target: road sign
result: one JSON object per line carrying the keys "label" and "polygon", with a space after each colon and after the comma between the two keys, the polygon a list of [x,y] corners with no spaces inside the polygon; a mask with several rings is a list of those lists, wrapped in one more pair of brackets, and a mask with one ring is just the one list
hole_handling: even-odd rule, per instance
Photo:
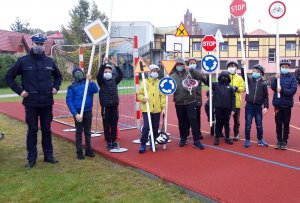
{"label": "road sign", "polygon": [[169,77],[165,77],[167,78],[162,78],[159,83],[159,88],[160,92],[161,92],[165,95],[170,95],[174,93],[176,91],[177,85],[174,79],[173,79]]}
{"label": "road sign", "polygon": [[174,67],[176,63],[176,61],[168,60],[162,60],[161,62],[168,75],[170,75],[170,74]]}
{"label": "road sign", "polygon": [[182,22],[177,29],[177,30],[175,34],[176,38],[177,37],[189,36],[188,32]]}
{"label": "road sign", "polygon": [[276,1],[272,3],[271,4],[269,7],[269,13],[272,18],[278,19],[284,16],[286,12],[286,7],[284,3],[280,1]]}
{"label": "road sign", "polygon": [[224,39],[220,30],[221,29],[218,29],[215,35],[215,39],[219,42],[224,42]]}
{"label": "road sign", "polygon": [[[150,70],[148,66],[146,64],[140,56],[139,59],[135,67],[135,71],[133,72],[137,73],[150,72]],[[142,69],[141,67],[142,64]]]}
{"label": "road sign", "polygon": [[210,52],[215,50],[216,46],[216,40],[214,36],[212,35],[206,35],[202,40],[202,47],[205,51]]}
{"label": "road sign", "polygon": [[107,30],[99,18],[88,25],[84,27],[84,30],[94,45],[98,44],[99,43],[103,40],[109,36],[109,34]]}
{"label": "road sign", "polygon": [[213,55],[206,55],[206,56],[202,58],[201,64],[204,71],[208,72],[212,72],[216,70],[218,66],[218,59]]}
{"label": "road sign", "polygon": [[230,12],[232,16],[237,17],[243,16],[243,15],[245,12],[247,8],[246,7],[246,2],[245,2],[242,0],[234,0],[230,5]]}

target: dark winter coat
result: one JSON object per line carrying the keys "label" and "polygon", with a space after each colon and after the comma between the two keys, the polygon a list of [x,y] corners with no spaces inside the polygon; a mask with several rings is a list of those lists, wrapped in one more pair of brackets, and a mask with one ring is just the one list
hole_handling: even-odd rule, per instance
{"label": "dark winter coat", "polygon": [[235,111],[236,106],[235,95],[234,89],[229,85],[229,83],[214,82],[212,83],[213,97],[213,107],[216,108],[224,108],[232,110],[230,111]]}
{"label": "dark winter coat", "polygon": [[[62,77],[60,72],[53,60],[53,59],[43,54],[39,55],[33,53],[32,48],[29,54],[25,56],[19,58],[15,64],[10,68],[5,77],[7,85],[16,93],[20,95],[24,90],[30,95],[23,99],[23,105],[26,106],[40,107],[52,105],[54,104],[52,89],[54,88],[58,91],[61,84]],[[15,79],[17,75],[21,75],[21,87],[16,83]]]}

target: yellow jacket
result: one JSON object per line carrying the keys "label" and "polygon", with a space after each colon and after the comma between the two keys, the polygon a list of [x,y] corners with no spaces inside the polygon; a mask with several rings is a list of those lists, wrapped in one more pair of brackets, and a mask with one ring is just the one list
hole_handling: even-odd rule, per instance
{"label": "yellow jacket", "polygon": [[236,92],[235,91],[236,101],[236,108],[241,108],[242,99],[241,97],[241,93],[244,92],[245,92],[245,84],[243,78],[237,74],[232,75],[231,73],[230,76],[231,81],[230,85],[232,86],[236,86],[238,88]]}
{"label": "yellow jacket", "polygon": [[[166,96],[161,93],[158,86],[160,80],[158,79],[150,78],[145,79],[148,96],[149,105],[150,109],[150,113],[159,113],[165,108],[166,104]],[[147,112],[146,105],[146,104],[144,101],[145,96],[144,89],[144,83],[142,82],[139,88],[139,91],[137,95],[138,99],[139,100],[141,104],[141,108],[142,112]]]}

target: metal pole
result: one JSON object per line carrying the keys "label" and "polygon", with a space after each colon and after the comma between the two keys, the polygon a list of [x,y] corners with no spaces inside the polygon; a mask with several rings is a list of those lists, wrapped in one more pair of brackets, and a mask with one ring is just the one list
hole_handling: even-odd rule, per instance
{"label": "metal pole", "polygon": [[213,74],[209,73],[209,111],[210,115],[209,118],[210,116],[209,121],[211,127],[212,125],[212,75]]}
{"label": "metal pole", "polygon": [[[245,51],[243,38],[242,27],[241,21],[241,17],[238,17],[239,31],[241,44],[242,54],[242,58],[244,62],[245,60]],[[244,69],[245,87],[246,85],[246,94],[249,94],[248,81],[248,75],[247,77],[248,68],[246,66],[242,65]]]}
{"label": "metal pole", "polygon": [[[277,74],[280,74],[280,63],[279,59],[280,61],[279,57],[280,53],[279,46],[280,41],[279,43],[279,21],[277,18],[276,23],[276,62],[277,70]],[[277,81],[277,88],[280,88],[280,78],[278,78]],[[280,98],[280,94],[278,91],[277,96],[279,98]]]}

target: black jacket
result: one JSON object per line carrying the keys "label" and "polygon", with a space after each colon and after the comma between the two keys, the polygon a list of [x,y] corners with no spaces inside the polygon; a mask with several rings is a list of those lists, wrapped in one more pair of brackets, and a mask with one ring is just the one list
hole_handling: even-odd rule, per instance
{"label": "black jacket", "polygon": [[[7,73],[5,77],[7,85],[16,93],[20,95],[24,89],[29,95],[29,96],[23,99],[23,106],[34,106],[39,107],[53,105],[54,101],[53,98],[52,89],[54,88],[58,91],[61,84],[62,77],[60,72],[53,60],[53,59],[43,54],[41,55],[34,54],[31,49],[30,52],[27,56],[20,57]],[[15,79],[17,75],[21,75],[21,87],[16,83]]]}
{"label": "black jacket", "polygon": [[114,77],[108,80],[107,80],[103,78],[104,70],[106,66],[105,64],[102,64],[99,70],[97,77],[97,81],[100,88],[99,93],[100,105],[103,106],[117,106],[119,103],[118,91],[117,86],[119,84],[123,77],[123,73],[121,69],[117,66],[115,67],[118,74],[117,75],[114,79]]}
{"label": "black jacket", "polygon": [[234,90],[229,84],[229,83],[214,82],[212,83],[213,97],[213,107],[216,108],[226,108],[232,110],[230,111],[235,111],[236,106],[234,105],[236,104],[235,99],[235,94]]}

